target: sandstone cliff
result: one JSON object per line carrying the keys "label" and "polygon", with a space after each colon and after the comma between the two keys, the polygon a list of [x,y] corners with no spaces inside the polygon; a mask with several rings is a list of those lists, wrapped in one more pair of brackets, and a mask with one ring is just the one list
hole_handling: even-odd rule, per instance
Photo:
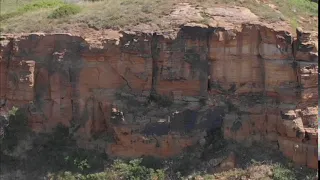
{"label": "sandstone cliff", "polygon": [[80,147],[103,149],[111,155],[133,157],[148,155],[167,157],[180,153],[184,148],[195,144],[212,130],[222,129],[226,139],[231,139],[250,145],[254,142],[270,142],[276,144],[283,154],[295,162],[313,168],[317,168],[317,131],[316,127],[318,115],[318,63],[317,35],[297,29],[297,37],[284,30],[280,30],[260,24],[250,24],[246,23],[236,27],[212,27],[195,24],[185,24],[172,36],[162,32],[126,32],[108,31],[104,36],[94,39],[89,39],[82,36],[67,34],[46,34],[2,35],[1,40],[0,65],[0,96],[7,109],[16,106],[27,108],[30,127],[36,132],[49,132],[59,123],[69,127],[71,132],[78,137]]}

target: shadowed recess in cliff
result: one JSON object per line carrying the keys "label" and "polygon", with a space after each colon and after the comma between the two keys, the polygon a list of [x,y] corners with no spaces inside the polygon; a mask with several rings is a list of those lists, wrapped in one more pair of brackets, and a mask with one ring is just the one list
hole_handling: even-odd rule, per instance
{"label": "shadowed recess in cliff", "polygon": [[169,123],[165,122],[157,122],[153,123],[150,123],[145,126],[141,133],[149,136],[152,135],[160,136],[164,135],[168,135],[170,131]]}
{"label": "shadowed recess in cliff", "polygon": [[216,108],[208,110],[203,118],[205,120],[200,120],[197,125],[197,129],[205,130],[210,131],[214,131],[218,129],[221,129],[223,123],[223,119],[225,115],[225,107],[216,107]]}
{"label": "shadowed recess in cliff", "polygon": [[184,111],[180,113],[174,115],[171,119],[172,119],[170,123],[170,130],[173,131],[185,133],[189,133],[190,132],[196,128],[198,113],[197,111],[187,109],[187,110]]}
{"label": "shadowed recess in cliff", "polygon": [[151,89],[151,93],[152,95],[156,94],[157,84],[158,78],[158,74],[159,68],[157,64],[157,63],[159,60],[160,47],[159,46],[159,36],[155,33],[154,33],[151,40],[151,47],[152,65],[152,74]]}
{"label": "shadowed recess in cliff", "polygon": [[161,120],[161,119],[157,122],[147,124],[142,131],[143,134],[150,135],[157,135],[159,136],[164,135],[168,135],[170,131],[171,132],[189,133],[193,131],[196,127],[198,112],[196,111],[191,110],[187,110],[180,113],[170,116],[170,122],[165,119]]}

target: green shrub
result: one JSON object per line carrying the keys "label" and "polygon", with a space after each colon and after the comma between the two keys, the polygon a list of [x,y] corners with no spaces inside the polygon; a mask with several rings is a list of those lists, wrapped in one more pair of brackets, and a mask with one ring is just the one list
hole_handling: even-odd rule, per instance
{"label": "green shrub", "polygon": [[28,126],[28,120],[24,110],[13,107],[9,112],[9,125],[4,129],[5,133],[4,137],[1,142],[1,151],[6,151],[4,150],[13,151],[16,146],[18,145],[18,141],[24,139],[29,132],[31,132]]}
{"label": "green shrub", "polygon": [[69,129],[70,128],[66,127],[60,123],[53,129],[52,135],[51,133],[49,136],[48,144],[52,147],[51,148],[65,147],[71,144],[70,140],[71,141],[69,133]]}
{"label": "green shrub", "polygon": [[278,164],[274,167],[273,172],[273,179],[276,180],[293,180],[297,179],[295,177],[295,173],[293,171]]}
{"label": "green shrub", "polygon": [[34,11],[40,9],[51,8],[58,7],[64,5],[64,2],[61,0],[38,0],[33,3],[27,4],[24,6],[18,9],[18,11],[25,12]]}
{"label": "green shrub", "polygon": [[113,165],[112,168],[112,170],[116,172],[116,173],[120,178],[132,180],[136,180],[153,179],[164,180],[165,176],[165,174],[163,170],[156,170],[149,168],[144,167],[146,166],[141,166],[142,159],[135,159],[133,160],[132,160],[128,163],[126,163],[120,160],[116,160]]}
{"label": "green shrub", "polygon": [[53,132],[49,134],[43,133],[39,134],[34,141],[33,147],[34,150],[29,152],[29,157],[33,157],[33,164],[27,167],[31,169],[31,171],[38,168],[39,164],[43,164],[43,166],[49,165],[48,168],[50,168],[51,172],[68,171],[75,173],[80,173],[87,174],[93,171],[99,171],[103,170],[104,165],[104,161],[108,158],[105,153],[101,153],[94,150],[88,150],[77,147],[77,144],[71,133],[69,132],[69,128],[59,123],[53,130]]}
{"label": "green shrub", "polygon": [[71,4],[66,4],[68,5],[64,5],[54,10],[48,17],[48,18],[55,19],[66,17],[71,16],[69,15],[74,15],[80,12],[81,10],[81,8],[79,6]]}
{"label": "green shrub", "polygon": [[165,171],[161,169],[155,170],[141,165],[142,160],[140,159],[134,159],[136,160],[132,160],[127,163],[125,162],[120,160],[116,160],[111,167],[107,169],[103,172],[84,175],[82,174],[69,172],[69,171],[49,175],[49,178],[60,180],[106,180],[104,179],[113,180],[119,179],[130,180],[152,180],[150,179],[164,180],[165,178]]}
{"label": "green shrub", "polygon": [[64,5],[64,2],[61,0],[39,0],[25,5],[19,8],[15,11],[8,13],[6,13],[0,16],[0,21],[1,21],[17,16],[19,16],[27,12],[39,10],[40,9],[44,9],[58,7]]}
{"label": "green shrub", "polygon": [[81,174],[77,173],[73,173],[69,171],[64,171],[66,172],[61,172],[53,174],[49,174],[48,177],[49,179],[60,180],[117,180],[119,179],[115,173],[110,171],[103,172],[90,174],[86,175]]}
{"label": "green shrub", "polygon": [[70,160],[70,156],[66,156],[68,157],[65,157],[65,160],[68,164],[68,162],[75,166],[78,169],[82,171],[86,169],[89,169],[91,167],[88,163],[88,160],[86,159],[81,160],[81,159],[77,157],[74,159],[72,160],[74,161]]}

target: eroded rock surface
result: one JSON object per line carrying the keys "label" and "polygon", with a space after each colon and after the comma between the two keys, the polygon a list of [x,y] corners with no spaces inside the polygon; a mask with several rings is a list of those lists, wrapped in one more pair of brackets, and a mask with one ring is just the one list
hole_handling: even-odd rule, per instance
{"label": "eroded rock surface", "polygon": [[276,144],[281,151],[295,162],[313,168],[317,168],[317,134],[318,66],[317,62],[318,50],[310,33],[297,30],[297,39],[289,32],[272,28],[258,23],[243,23],[236,28],[219,26],[213,27],[189,23],[179,29],[174,38],[163,32],[137,32],[127,31],[123,32],[109,31],[105,35],[93,39],[67,34],[47,34],[3,35],[1,39],[0,68],[0,95],[2,100],[6,100],[5,106],[9,109],[13,106],[28,108],[29,124],[35,132],[49,132],[60,123],[69,127],[72,133],[78,137],[79,145],[88,148],[99,148],[115,156],[136,157],[144,155],[167,157],[179,154],[183,149],[196,143],[205,144],[204,137],[216,129],[223,129],[225,139],[232,139],[249,145],[253,142],[267,141]]}

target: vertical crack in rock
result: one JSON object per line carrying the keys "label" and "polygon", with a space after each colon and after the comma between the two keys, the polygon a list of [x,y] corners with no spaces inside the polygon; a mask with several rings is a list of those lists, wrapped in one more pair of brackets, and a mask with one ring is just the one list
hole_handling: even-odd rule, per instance
{"label": "vertical crack in rock", "polygon": [[[81,56],[80,58],[81,52],[81,48],[79,44],[78,48],[74,49],[72,49],[66,54],[68,59],[69,57],[70,59],[69,60],[71,63],[69,69],[69,81],[71,85],[71,96],[72,116],[72,122],[75,126],[80,117],[79,104],[80,103],[79,100],[80,96],[79,95],[79,83],[78,79],[80,71],[81,67],[82,68],[81,60]],[[78,129],[75,127],[74,127],[75,128],[74,130]]]}
{"label": "vertical crack in rock", "polygon": [[208,44],[209,38],[208,29],[206,28],[201,28],[202,33],[201,31],[200,41],[202,37],[206,43],[205,42],[205,47],[200,47],[200,61],[201,65],[199,70],[200,72],[200,89],[201,93],[199,94],[203,97],[201,98],[207,98],[208,94],[208,72],[209,74],[208,67],[209,58],[208,49]]}
{"label": "vertical crack in rock", "polygon": [[81,103],[80,90],[79,83],[80,73],[84,65],[84,62],[82,58],[83,51],[87,50],[87,49],[83,47],[84,41],[84,39],[78,39],[75,41],[74,39],[71,43],[70,41],[70,46],[68,46],[68,49],[65,54],[65,61],[69,61],[70,62],[68,70],[69,72],[69,82],[71,86],[71,100],[70,100],[72,111],[71,126],[70,133],[72,134],[78,130],[81,126],[81,119],[84,114],[81,114],[80,103]]}
{"label": "vertical crack in rock", "polygon": [[70,71],[70,76],[69,74],[71,81],[70,80],[71,88],[71,100],[70,100],[72,112],[72,116],[71,123],[72,125],[70,129],[70,133],[72,134],[76,132],[80,127],[82,125],[79,123],[80,117],[81,119],[79,108],[79,98],[78,87],[75,76],[74,69],[73,71],[70,67],[69,73]]}
{"label": "vertical crack in rock", "polygon": [[[258,51],[258,59],[260,64],[261,70],[261,77],[263,89],[263,93],[262,102],[264,107],[263,110],[264,115],[264,119],[267,119],[267,104],[266,99],[267,95],[266,90],[267,86],[266,83],[266,69],[265,60],[260,53],[260,51]],[[262,37],[261,32],[259,29],[258,35],[258,39],[257,48],[259,49],[262,42]]]}
{"label": "vertical crack in rock", "polygon": [[[70,100],[71,98],[70,102],[71,100],[71,105],[72,119],[71,121],[74,122],[74,116],[73,115],[75,110],[73,98],[73,93],[71,93],[71,97]],[[69,66],[68,70],[69,82],[72,87],[72,80],[71,69]],[[73,91],[73,86],[72,89]]]}
{"label": "vertical crack in rock", "polygon": [[71,98],[72,116],[72,123],[75,125],[79,118],[79,100],[78,91],[77,93],[78,86],[76,81],[74,69],[73,68],[69,68],[69,73],[71,88]]}
{"label": "vertical crack in rock", "polygon": [[301,90],[302,86],[301,85],[301,81],[299,77],[299,65],[296,58],[297,47],[298,41],[298,36],[297,38],[293,40],[291,45],[293,61],[292,66],[293,69],[295,74],[297,83],[297,88],[296,86],[297,90],[296,95],[299,96],[297,95],[301,94]]}
{"label": "vertical crack in rock", "polygon": [[[206,34],[206,50],[207,48],[206,54],[207,68],[207,95],[211,90],[211,79],[212,63],[210,59],[210,49],[211,51],[210,43],[211,35],[218,29],[216,28],[212,29],[209,29]],[[209,97],[208,95],[207,97]]]}
{"label": "vertical crack in rock", "polygon": [[153,95],[157,93],[156,90],[158,78],[158,62],[160,51],[160,47],[158,47],[159,43],[159,36],[155,33],[153,33],[153,35],[151,39],[151,48],[152,66],[152,78],[151,91],[151,95]]}
{"label": "vertical crack in rock", "polygon": [[[266,82],[265,67],[266,69],[265,64],[265,58],[264,60],[259,50],[258,57],[258,59],[260,64],[261,70],[261,74],[263,89],[263,96],[265,99],[266,95]],[[261,31],[260,33],[259,31],[257,47],[258,49],[260,45],[261,45],[262,41]]]}
{"label": "vertical crack in rock", "polygon": [[10,64],[13,58],[14,50],[14,38],[10,38],[9,43],[9,51],[7,57],[8,55],[7,64],[7,68],[9,71]]}
{"label": "vertical crack in rock", "polygon": [[[10,66],[10,64],[13,58],[14,50],[14,38],[10,38],[9,40],[8,47],[9,45],[9,50],[7,56],[6,54],[7,58],[7,62],[6,67],[7,72],[9,72]],[[7,98],[7,90],[5,90],[5,92],[4,97],[3,97],[6,102]],[[5,78],[6,83],[7,83],[8,79],[8,78],[9,77]],[[0,88],[0,90],[3,90],[3,88]],[[5,79],[3,78],[1,78],[0,76],[0,79]],[[0,71],[0,75],[2,74]],[[2,91],[1,95],[3,93]]]}
{"label": "vertical crack in rock", "polygon": [[[42,106],[43,106],[42,102],[43,104],[42,100],[43,101],[41,98],[41,94],[38,94],[41,92],[37,91],[39,85],[36,83],[35,83],[34,88],[35,93],[34,97],[35,95],[34,99],[35,97],[35,105],[36,109],[40,111],[40,114],[44,120],[48,122],[49,119],[48,118],[45,114],[45,111],[44,113]],[[39,77],[40,75],[40,73],[38,72],[35,77],[35,81],[36,82]],[[46,127],[44,123],[42,123],[43,128],[46,129]]]}

